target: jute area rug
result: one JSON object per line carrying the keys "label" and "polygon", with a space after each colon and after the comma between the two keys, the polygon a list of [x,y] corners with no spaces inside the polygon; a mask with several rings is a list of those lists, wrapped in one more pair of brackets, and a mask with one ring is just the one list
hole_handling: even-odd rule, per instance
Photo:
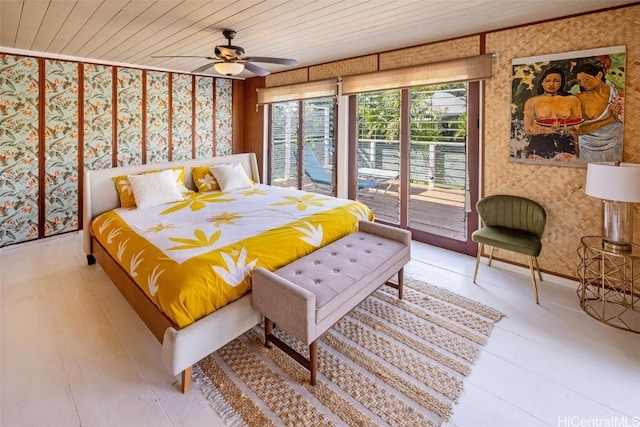
{"label": "jute area rug", "polygon": [[[439,426],[452,415],[452,407],[462,393],[464,378],[469,375],[494,325],[502,316],[501,312],[446,290],[415,279],[405,279],[405,296],[399,301],[396,290],[383,286],[322,336],[318,348],[318,380],[316,386],[310,386],[308,372],[274,345],[270,350],[263,346],[263,328],[259,325],[201,361],[194,371],[196,380],[211,403],[228,425],[273,426],[324,426],[329,425],[370,426],[393,425],[416,426]],[[304,355],[308,356],[307,347],[277,328],[273,332]]]}

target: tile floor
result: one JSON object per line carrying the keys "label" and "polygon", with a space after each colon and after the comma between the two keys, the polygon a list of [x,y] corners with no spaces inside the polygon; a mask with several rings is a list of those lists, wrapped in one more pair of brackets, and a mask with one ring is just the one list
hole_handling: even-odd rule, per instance
{"label": "tile floor", "polygon": [[[121,296],[99,266],[87,266],[79,232],[0,250],[1,313],[0,372],[0,426],[216,426],[222,423],[195,383],[191,393],[183,396],[176,388],[179,378],[170,376],[160,361],[160,345]],[[498,268],[482,265],[477,286],[472,283],[474,258],[421,244],[413,244],[413,261],[407,267],[407,273],[494,307],[507,315],[495,327],[489,342],[465,384],[465,391],[446,426],[472,427],[485,426],[551,426],[562,427],[595,426],[640,426],[640,335],[606,326],[587,316],[579,307],[574,282],[547,276],[539,287],[541,305],[535,305],[527,271],[505,265]]]}

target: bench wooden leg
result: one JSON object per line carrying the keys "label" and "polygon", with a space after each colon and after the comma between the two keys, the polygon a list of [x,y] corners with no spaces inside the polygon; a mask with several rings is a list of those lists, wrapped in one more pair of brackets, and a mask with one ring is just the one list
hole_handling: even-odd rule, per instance
{"label": "bench wooden leg", "polygon": [[265,316],[265,340],[264,344],[266,348],[271,348],[270,340],[270,336],[272,332],[272,330],[273,322],[267,318]]}
{"label": "bench wooden leg", "polygon": [[393,288],[398,290],[398,298],[402,300],[403,294],[403,276],[404,278],[403,272],[403,268],[402,268],[397,272],[398,278],[398,283],[396,284],[390,281],[385,282],[385,285],[387,285]]}
{"label": "bench wooden leg", "polygon": [[192,372],[193,368],[191,366],[182,371],[182,393],[185,394],[189,393],[191,386],[192,376]]}
{"label": "bench wooden leg", "polygon": [[[311,385],[316,385],[317,369],[317,340],[313,342],[309,345],[309,358],[307,359],[287,344],[274,335],[270,333],[265,337],[265,340],[274,345],[280,349],[302,366],[310,371],[310,381]],[[265,321],[265,332],[267,324]]]}
{"label": "bench wooden leg", "polygon": [[309,349],[309,361],[310,379],[310,383],[313,387],[316,385],[317,369],[317,339],[310,344]]}

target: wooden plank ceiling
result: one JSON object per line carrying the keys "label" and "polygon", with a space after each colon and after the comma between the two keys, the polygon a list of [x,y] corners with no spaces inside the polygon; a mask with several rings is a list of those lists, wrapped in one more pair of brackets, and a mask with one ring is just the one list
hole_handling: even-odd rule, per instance
{"label": "wooden plank ceiling", "polygon": [[[632,3],[633,0],[464,0],[242,0],[130,0],[0,0],[0,52],[31,51],[77,58],[189,72],[212,61],[205,58],[151,58],[156,55],[175,55],[214,56],[214,46],[228,43],[222,35],[222,29],[231,28],[238,32],[233,44],[244,48],[247,56],[296,58],[300,67],[442,40]],[[273,72],[297,67],[259,63],[266,70]],[[246,69],[239,77],[252,77]]]}

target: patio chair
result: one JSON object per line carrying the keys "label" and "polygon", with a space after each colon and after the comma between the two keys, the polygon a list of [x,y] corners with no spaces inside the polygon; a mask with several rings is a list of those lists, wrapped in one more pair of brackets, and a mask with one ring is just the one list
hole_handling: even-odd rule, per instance
{"label": "patio chair", "polygon": [[473,281],[475,284],[481,256],[485,245],[492,246],[488,264],[490,267],[493,255],[493,251],[495,247],[522,254],[527,255],[536,304],[539,303],[538,293],[534,269],[534,264],[541,282],[542,278],[537,260],[542,248],[541,238],[545,229],[546,219],[546,213],[543,207],[538,203],[523,197],[508,195],[493,195],[485,197],[478,201],[476,207],[484,226],[472,233],[472,241],[479,243]]}
{"label": "patio chair", "polygon": [[[305,147],[303,151],[304,153],[304,171],[308,178],[315,184],[330,186],[332,185],[332,177],[325,167],[322,166],[318,160],[314,151],[310,148]],[[358,179],[358,191],[365,189],[377,189],[380,184],[379,182],[370,180],[362,180]]]}

